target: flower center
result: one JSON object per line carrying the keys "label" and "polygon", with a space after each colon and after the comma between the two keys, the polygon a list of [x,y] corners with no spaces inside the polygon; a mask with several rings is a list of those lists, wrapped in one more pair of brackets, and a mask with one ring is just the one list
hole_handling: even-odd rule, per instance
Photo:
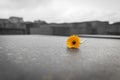
{"label": "flower center", "polygon": [[72,41],[72,44],[75,45],[76,43],[76,41]]}

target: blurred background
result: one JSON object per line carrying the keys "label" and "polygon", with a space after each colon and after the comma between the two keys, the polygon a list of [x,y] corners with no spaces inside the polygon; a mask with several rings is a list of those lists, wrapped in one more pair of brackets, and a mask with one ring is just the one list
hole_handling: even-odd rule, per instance
{"label": "blurred background", "polygon": [[55,35],[66,36],[74,34],[79,34],[90,35],[94,35],[92,34],[97,35],[120,35],[120,22],[112,23],[114,24],[109,24],[109,22],[105,21],[92,21],[82,22],[66,23],[48,23],[44,21],[38,20],[37,20],[33,22],[29,22],[23,21],[23,18],[21,17],[11,17],[8,19],[0,19],[0,34],[9,34],[7,35],[12,34],[34,34],[51,35]]}
{"label": "blurred background", "polygon": [[8,35],[13,34],[33,34],[52,35],[56,35],[67,36],[72,34],[97,35],[120,35],[120,9],[119,5],[120,1],[118,0],[110,0],[112,1],[107,0],[101,1],[103,0],[19,0],[21,1],[13,0],[1,0],[0,5],[0,33],[1,35],[6,34]]}

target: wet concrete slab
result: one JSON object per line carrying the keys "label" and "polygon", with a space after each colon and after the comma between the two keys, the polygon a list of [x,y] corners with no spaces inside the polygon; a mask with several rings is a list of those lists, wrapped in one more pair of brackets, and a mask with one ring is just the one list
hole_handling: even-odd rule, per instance
{"label": "wet concrete slab", "polygon": [[82,40],[87,40],[78,48],[80,49],[67,49],[65,44],[67,37],[57,36],[52,36],[32,35],[11,35],[7,36],[8,35],[4,36],[0,36],[0,80],[119,80],[120,78],[120,39],[114,39],[94,38],[85,38],[81,37]]}

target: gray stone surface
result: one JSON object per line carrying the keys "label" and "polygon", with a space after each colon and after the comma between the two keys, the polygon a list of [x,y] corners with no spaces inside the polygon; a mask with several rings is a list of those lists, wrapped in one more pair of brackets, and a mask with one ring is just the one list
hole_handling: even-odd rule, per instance
{"label": "gray stone surface", "polygon": [[112,39],[120,39],[120,35],[78,35],[81,37],[94,38],[99,38]]}
{"label": "gray stone surface", "polygon": [[118,39],[112,39],[92,38],[81,38],[82,40],[86,39],[86,42],[82,44],[81,45],[79,49],[67,49],[65,43],[67,37],[48,36],[32,35],[19,35],[14,36],[11,35],[7,36],[0,36],[0,80],[120,80],[120,40]]}

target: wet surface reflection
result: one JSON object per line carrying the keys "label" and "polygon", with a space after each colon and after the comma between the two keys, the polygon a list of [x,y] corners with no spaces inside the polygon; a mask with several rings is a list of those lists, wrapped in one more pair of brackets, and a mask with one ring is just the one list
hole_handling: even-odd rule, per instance
{"label": "wet surface reflection", "polygon": [[47,36],[32,35],[28,36],[17,35],[15,36],[0,36],[0,80],[119,80],[120,78],[120,62],[119,64],[120,58],[120,40],[118,39],[107,39],[87,38],[81,38],[88,40],[83,44],[81,45],[79,49],[70,49],[66,48],[66,46],[65,42],[67,37]]}

